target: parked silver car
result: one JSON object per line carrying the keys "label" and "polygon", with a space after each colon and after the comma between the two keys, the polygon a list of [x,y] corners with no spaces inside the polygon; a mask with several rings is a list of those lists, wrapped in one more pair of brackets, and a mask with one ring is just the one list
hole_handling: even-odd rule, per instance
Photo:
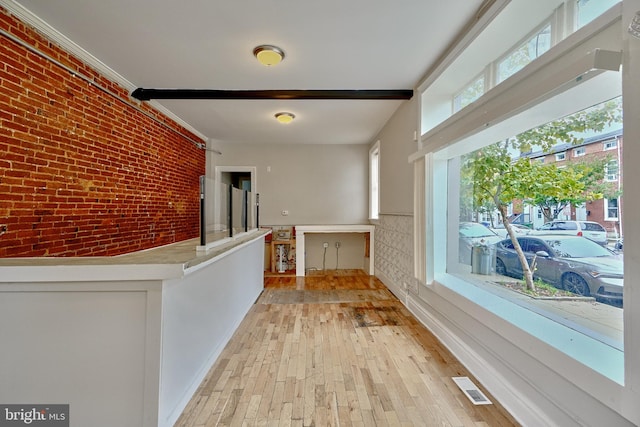
{"label": "parked silver car", "polygon": [[[530,265],[535,254],[536,256],[536,267],[534,273],[534,278],[538,278],[558,288],[572,292],[579,295],[592,296],[610,303],[622,303],[623,293],[623,262],[621,256],[583,237],[558,235],[530,236],[518,237],[519,242]],[[499,242],[496,246],[496,273],[519,278],[523,276],[521,265],[510,239]]]}
{"label": "parked silver car", "polygon": [[543,225],[530,233],[536,235],[545,234],[543,235],[553,234],[583,236],[601,245],[606,246],[607,242],[607,233],[605,228],[597,222],[591,221],[557,220],[554,221],[543,224]]}

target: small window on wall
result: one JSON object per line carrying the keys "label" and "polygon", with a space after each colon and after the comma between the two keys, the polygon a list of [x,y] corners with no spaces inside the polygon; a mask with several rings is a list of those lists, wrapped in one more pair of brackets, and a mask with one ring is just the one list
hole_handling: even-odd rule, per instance
{"label": "small window on wall", "polygon": [[380,171],[380,141],[377,141],[371,149],[369,153],[370,170],[369,183],[369,219],[379,219],[379,193]]}
{"label": "small window on wall", "polygon": [[476,79],[455,96],[453,100],[453,113],[457,112],[477,99],[484,93],[485,89],[485,81],[484,74]]}
{"label": "small window on wall", "polygon": [[577,0],[576,16],[577,20],[577,28],[580,28],[592,21],[618,2],[620,0]]}
{"label": "small window on wall", "polygon": [[497,63],[497,84],[505,80],[550,49],[551,45],[551,25],[547,24],[537,31],[520,45],[507,54],[504,58]]}
{"label": "small window on wall", "polygon": [[603,151],[612,150],[616,148],[617,148],[617,140],[613,139],[614,140],[605,141],[603,144]]}
{"label": "small window on wall", "polygon": [[618,200],[619,199],[616,198],[612,199],[605,199],[605,220],[618,220]]}
{"label": "small window on wall", "polygon": [[583,156],[586,154],[586,148],[584,147],[581,147],[574,149],[574,157],[578,157]]}
{"label": "small window on wall", "polygon": [[563,153],[556,153],[555,156],[556,161],[562,161],[566,159],[566,152],[561,152]]}
{"label": "small window on wall", "polygon": [[605,181],[617,181],[618,179],[618,169],[619,169],[617,160],[612,160],[606,165],[605,170]]}

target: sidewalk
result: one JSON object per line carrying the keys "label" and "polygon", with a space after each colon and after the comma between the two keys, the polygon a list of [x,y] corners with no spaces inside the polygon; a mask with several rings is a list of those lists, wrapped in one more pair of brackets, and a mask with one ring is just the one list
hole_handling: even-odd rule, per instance
{"label": "sidewalk", "polygon": [[560,300],[538,299],[510,290],[495,283],[500,281],[513,280],[513,278],[495,274],[489,275],[482,275],[469,273],[463,275],[465,279],[472,283],[528,309],[602,342],[615,348],[623,350],[624,341],[623,328],[623,309],[589,299],[585,300]]}

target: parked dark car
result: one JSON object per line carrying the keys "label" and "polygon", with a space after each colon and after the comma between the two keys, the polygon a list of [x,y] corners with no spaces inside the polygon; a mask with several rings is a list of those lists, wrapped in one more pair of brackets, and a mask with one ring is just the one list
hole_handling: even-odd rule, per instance
{"label": "parked dark car", "polygon": [[501,240],[501,237],[487,227],[479,223],[469,222],[461,222],[459,225],[459,262],[471,265],[472,246],[482,245],[480,246],[489,246],[493,245]]}
{"label": "parked dark car", "polygon": [[[623,293],[623,262],[621,256],[584,237],[559,235],[529,236],[519,237],[518,240],[530,265],[535,254],[536,256],[536,267],[534,273],[534,278],[538,278],[556,287],[584,296],[591,296],[614,303],[622,303]],[[510,276],[522,279],[523,273],[520,262],[514,249],[511,240],[503,240],[496,245],[496,270],[498,274]]]}
{"label": "parked dark car", "polygon": [[[533,230],[530,228],[522,225],[516,224],[511,224],[513,231],[518,235],[524,235],[528,234]],[[504,239],[509,237],[505,226],[501,222],[494,227],[490,229]]]}

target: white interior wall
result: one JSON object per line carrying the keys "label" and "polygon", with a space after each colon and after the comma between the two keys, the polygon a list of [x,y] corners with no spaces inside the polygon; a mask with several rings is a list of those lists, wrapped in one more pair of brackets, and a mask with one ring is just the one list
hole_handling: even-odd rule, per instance
{"label": "white interior wall", "polygon": [[[365,240],[364,233],[305,233],[305,254],[306,258],[305,265],[306,270],[312,269],[319,270],[323,270],[323,259],[324,261],[324,270],[345,269],[365,269],[365,252]],[[336,249],[335,242],[340,242],[340,248]],[[328,247],[325,252],[323,244],[328,242]]]}
{"label": "white interior wall", "polygon": [[405,214],[411,214],[413,210],[413,165],[406,160],[417,149],[418,124],[418,108],[420,96],[416,95],[409,101],[404,102],[373,141],[380,141],[380,214],[384,215]]}
{"label": "white interior wall", "polygon": [[[216,165],[208,165],[208,172],[219,166],[256,166],[256,184],[260,197],[260,225],[312,225],[335,224],[364,224],[368,222],[368,148],[366,144],[354,145],[279,145],[236,144],[216,142],[214,146],[223,153],[221,156],[210,153],[209,160]],[[288,211],[288,215],[283,215],[281,211]]]}

